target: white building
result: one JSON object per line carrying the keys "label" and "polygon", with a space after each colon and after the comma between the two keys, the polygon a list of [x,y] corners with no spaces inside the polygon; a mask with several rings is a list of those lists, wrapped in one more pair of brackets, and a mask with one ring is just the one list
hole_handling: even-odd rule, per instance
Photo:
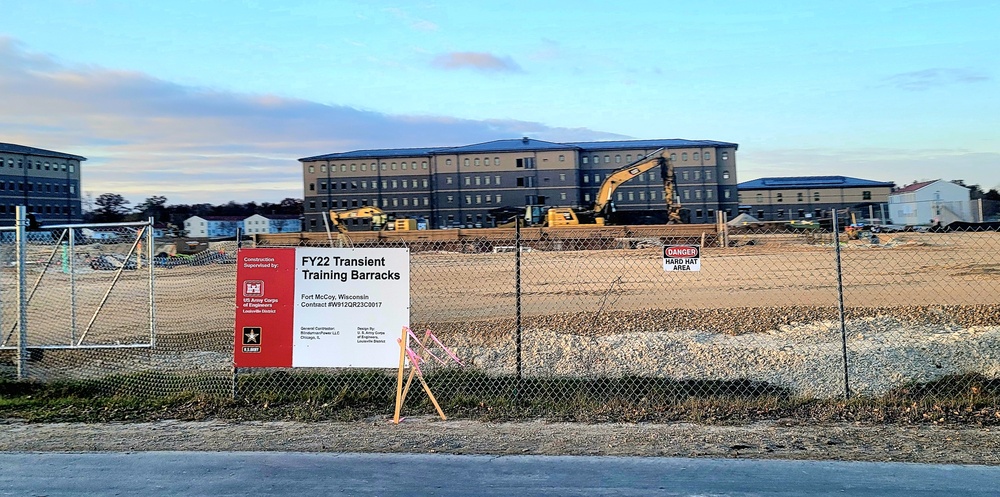
{"label": "white building", "polygon": [[232,237],[236,235],[236,230],[244,228],[244,218],[239,216],[192,216],[184,221],[184,227],[188,237],[201,238]]}
{"label": "white building", "polygon": [[300,216],[290,215],[264,215],[256,214],[245,218],[238,216],[192,216],[184,221],[184,227],[188,237],[197,238],[213,238],[232,237],[236,236],[237,228],[246,234],[296,232],[302,231],[302,224]]}
{"label": "white building", "polygon": [[945,180],[935,180],[911,184],[889,194],[889,202],[890,216],[893,224],[913,226],[938,223],[946,225],[954,221],[977,222],[972,213],[969,188]]}
{"label": "white building", "polygon": [[302,231],[302,223],[300,217],[295,215],[265,215],[257,214],[248,217],[244,220],[245,234],[296,232]]}

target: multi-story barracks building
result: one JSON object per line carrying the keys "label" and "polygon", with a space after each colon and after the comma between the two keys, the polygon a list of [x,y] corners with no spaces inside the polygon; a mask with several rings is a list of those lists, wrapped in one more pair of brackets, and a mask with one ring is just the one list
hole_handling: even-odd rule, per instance
{"label": "multi-story barracks building", "polygon": [[[556,143],[523,138],[452,147],[361,150],[302,158],[305,218],[304,231],[321,231],[325,229],[323,217],[330,211],[374,206],[397,218],[424,219],[428,228],[493,226],[502,212],[522,212],[527,205],[589,208],[602,182],[611,172],[664,147],[675,165],[677,194],[692,223],[710,223],[715,221],[717,211],[722,210],[733,216],[738,214],[736,159],[737,144],[705,140],[666,139]],[[659,169],[655,168],[618,187],[614,195],[615,218],[616,222],[666,222],[666,201]]]}
{"label": "multi-story barracks building", "polygon": [[80,165],[87,158],[75,155],[8,143],[0,143],[0,225],[10,225],[14,223],[16,205],[26,205],[28,213],[33,213],[38,222],[44,224],[62,224],[82,221],[80,180],[81,176]]}

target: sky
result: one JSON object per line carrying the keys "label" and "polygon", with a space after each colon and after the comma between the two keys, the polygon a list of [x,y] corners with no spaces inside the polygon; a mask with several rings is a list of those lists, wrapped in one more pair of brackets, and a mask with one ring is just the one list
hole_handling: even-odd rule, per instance
{"label": "sky", "polygon": [[987,189],[1000,187],[1000,34],[1000,2],[913,0],[803,2],[798,0],[600,2],[591,0],[520,2],[477,1],[351,2],[335,0],[148,0],[0,0],[0,141],[83,155],[83,195],[121,194],[134,205],[153,195],[165,195],[169,203],[273,202],[303,196],[299,158],[360,149],[453,146],[526,136],[549,141],[682,138],[737,142],[737,177],[740,182],[768,176],[840,175],[905,184],[932,179],[961,180]]}

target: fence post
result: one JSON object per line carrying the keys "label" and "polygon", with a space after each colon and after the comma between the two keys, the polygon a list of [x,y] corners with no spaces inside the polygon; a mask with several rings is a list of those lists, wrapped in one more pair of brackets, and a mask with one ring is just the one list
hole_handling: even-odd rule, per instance
{"label": "fence post", "polygon": [[844,379],[845,398],[850,399],[851,394],[849,385],[848,362],[846,339],[846,326],[844,302],[843,276],[841,250],[839,239],[838,214],[836,209],[832,209],[832,227],[836,258],[837,288],[838,292],[839,318],[841,330]]}
{"label": "fence post", "polygon": [[515,219],[515,307],[516,315],[515,319],[516,333],[516,338],[515,342],[516,348],[516,373],[519,383],[522,376],[522,324],[521,320],[522,316],[521,293],[521,231],[520,220]]}
{"label": "fence post", "polygon": [[16,217],[15,221],[16,235],[17,285],[19,320],[17,363],[17,380],[26,379],[28,372],[27,365],[29,357],[27,347],[27,317],[26,278],[26,251],[27,247],[26,240],[26,228],[28,221],[26,207],[22,205],[16,207]]}

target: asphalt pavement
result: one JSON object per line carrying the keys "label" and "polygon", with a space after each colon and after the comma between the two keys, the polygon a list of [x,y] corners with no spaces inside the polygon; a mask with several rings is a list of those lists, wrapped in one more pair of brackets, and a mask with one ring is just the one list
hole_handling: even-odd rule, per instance
{"label": "asphalt pavement", "polygon": [[354,454],[257,452],[226,453],[210,452],[138,452],[128,453],[0,453],[0,495],[49,497],[93,495],[108,496],[299,496],[322,495],[369,496],[618,496],[875,496],[1000,496],[1000,467],[818,461],[555,456],[490,456],[423,454]]}

